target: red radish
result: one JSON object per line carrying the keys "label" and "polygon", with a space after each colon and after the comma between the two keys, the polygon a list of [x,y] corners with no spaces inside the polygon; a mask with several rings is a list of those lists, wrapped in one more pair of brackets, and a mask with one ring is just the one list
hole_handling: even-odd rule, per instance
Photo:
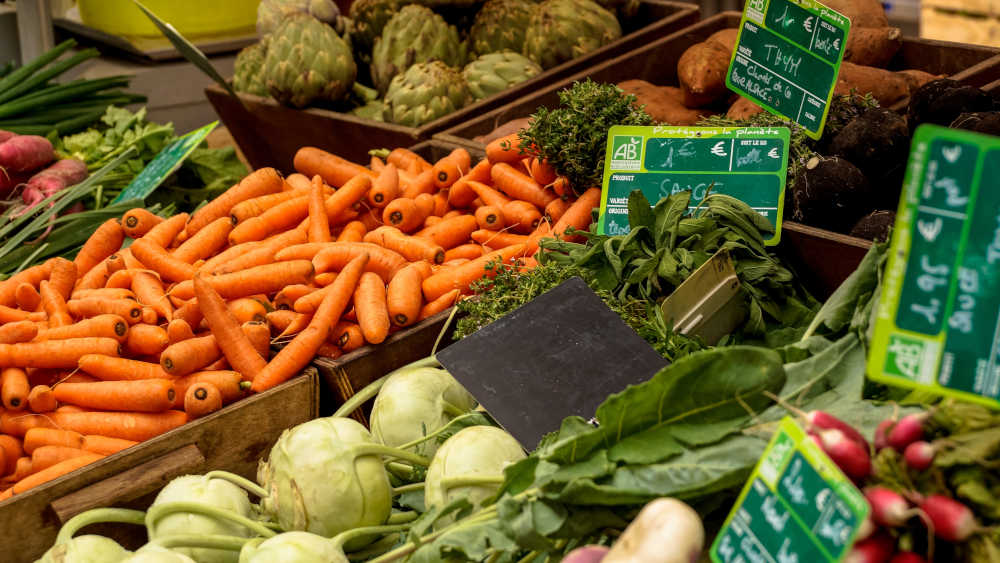
{"label": "red radish", "polygon": [[869,514],[862,523],[855,536],[855,542],[869,538],[876,532],[877,528],[872,518],[871,514]]}
{"label": "red radish", "polygon": [[927,559],[916,553],[908,551],[903,551],[894,555],[890,561],[890,563],[927,563]]}
{"label": "red radish", "polygon": [[25,172],[35,170],[50,162],[55,158],[53,146],[46,138],[34,135],[24,135],[14,137],[0,144],[0,167],[9,172]]}
{"label": "red radish", "polygon": [[935,447],[927,441],[920,440],[907,445],[902,456],[909,467],[918,471],[926,470],[933,462],[936,451]]}
{"label": "red radish", "polygon": [[80,160],[72,159],[60,160],[33,176],[26,182],[22,197],[23,202],[30,208],[46,198],[68,187],[76,184],[87,178],[88,173],[86,164]]}
{"label": "red radish", "polygon": [[887,563],[894,551],[895,547],[893,537],[883,531],[880,531],[869,538],[862,541],[856,542],[844,560],[844,563]]}
{"label": "red radish", "polygon": [[830,414],[819,410],[815,410],[806,414],[806,419],[811,427],[822,429],[834,429],[839,430],[844,433],[846,437],[854,441],[863,446],[866,450],[869,449],[869,444],[862,434],[853,427]]}
{"label": "red radish", "polygon": [[889,527],[901,527],[913,514],[908,503],[903,496],[885,487],[876,486],[865,489],[865,496],[871,507],[871,517],[876,525]]}
{"label": "red radish", "polygon": [[967,506],[944,495],[936,494],[924,499],[920,507],[928,516],[934,528],[934,535],[947,541],[954,542],[963,542],[979,529],[979,525],[973,513]]}
{"label": "red radish", "polygon": [[888,446],[888,434],[897,422],[895,419],[886,419],[879,423],[875,431],[874,438],[874,446],[877,452],[878,451]]}
{"label": "red radish", "polygon": [[18,135],[12,132],[0,129],[0,144]]}
{"label": "red radish", "polygon": [[887,437],[889,446],[901,452],[910,444],[916,441],[923,439],[924,435],[922,424],[928,417],[930,413],[923,413],[911,414],[904,417],[890,430]]}
{"label": "red radish", "polygon": [[589,545],[574,549],[562,559],[562,563],[600,563],[609,550],[608,547],[597,545]]}
{"label": "red radish", "polygon": [[841,469],[850,478],[857,481],[865,478],[870,474],[871,466],[868,450],[847,437],[842,431],[835,429],[823,430],[818,433],[822,448],[827,454]]}

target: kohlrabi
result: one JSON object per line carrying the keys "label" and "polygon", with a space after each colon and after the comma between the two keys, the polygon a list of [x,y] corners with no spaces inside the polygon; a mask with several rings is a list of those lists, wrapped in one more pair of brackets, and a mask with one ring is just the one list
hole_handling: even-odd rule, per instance
{"label": "kohlrabi", "polygon": [[87,526],[98,523],[123,523],[140,525],[144,523],[145,513],[136,510],[107,508],[102,508],[84,512],[73,517],[62,526],[54,544],[36,563],[119,563],[128,557],[131,553],[109,538],[96,535],[85,535],[73,538],[76,532]]}
{"label": "kohlrabi", "polygon": [[328,539],[308,532],[293,531],[281,534],[263,541],[255,540],[248,542],[240,552],[239,563],[268,563],[272,562],[293,563],[349,563],[341,548]]}
{"label": "kohlrabi", "polygon": [[197,563],[195,560],[181,553],[156,544],[147,544],[125,559],[120,563]]}

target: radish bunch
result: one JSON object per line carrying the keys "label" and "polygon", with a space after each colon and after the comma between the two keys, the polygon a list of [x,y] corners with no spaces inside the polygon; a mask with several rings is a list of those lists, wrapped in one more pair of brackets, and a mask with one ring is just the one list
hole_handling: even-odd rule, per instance
{"label": "radish bunch", "polygon": [[53,163],[56,156],[52,144],[44,137],[32,135],[18,135],[5,131],[0,131],[0,197],[7,197],[17,188],[22,187],[21,198],[25,208],[22,213],[32,208],[48,197],[86,179],[88,172],[86,164],[76,159],[57,160]]}

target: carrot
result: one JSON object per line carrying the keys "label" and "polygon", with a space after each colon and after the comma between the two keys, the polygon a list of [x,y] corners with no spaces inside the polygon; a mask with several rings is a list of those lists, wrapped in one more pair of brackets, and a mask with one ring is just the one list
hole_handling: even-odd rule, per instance
{"label": "carrot", "polygon": [[520,151],[520,140],[517,133],[513,133],[509,135],[495,139],[486,145],[486,154],[487,158],[492,164],[516,162],[526,157]]}
{"label": "carrot", "polygon": [[[232,246],[205,261],[198,269],[202,272],[213,273],[221,266],[227,264],[231,261],[269,243],[266,241],[255,241]],[[301,231],[294,230],[277,236],[275,237],[287,235],[291,237],[290,233],[296,233]],[[302,237],[304,240],[305,236],[303,231]]]}
{"label": "carrot", "polygon": [[431,216],[442,217],[452,209],[448,201],[447,190],[433,194],[434,202],[434,208]]}
{"label": "carrot", "polygon": [[307,239],[311,242],[328,242],[332,240],[329,225],[329,219],[325,211],[325,202],[326,196],[325,187],[321,178],[318,175],[313,177],[312,184],[312,188],[309,193],[308,208],[308,215],[310,222],[307,233]]}
{"label": "carrot", "polygon": [[[162,283],[156,275],[148,271],[136,271],[132,273],[131,288],[136,298],[140,304],[152,308],[161,317],[167,321],[171,320],[173,315],[173,307],[166,295]],[[205,229],[201,232],[207,232],[211,229]],[[188,240],[194,240],[197,236]]]}
{"label": "carrot", "polygon": [[36,338],[39,332],[39,328],[37,324],[31,321],[26,320],[12,322],[0,325],[0,344],[11,344],[30,341]]}
{"label": "carrot", "polygon": [[80,357],[78,361],[78,368],[84,372],[104,381],[142,380],[149,379],[159,379],[171,377],[158,364],[130,359],[113,357],[97,354],[87,354]]}
{"label": "carrot", "polygon": [[407,326],[415,322],[420,311],[423,301],[421,286],[424,277],[418,269],[412,265],[404,268],[389,282],[386,293],[387,312],[392,322],[398,326]]}
{"label": "carrot", "polygon": [[147,379],[140,380],[102,381],[91,383],[63,383],[56,386],[52,393],[58,401],[93,409],[112,411],[162,412],[172,408],[176,392],[171,379]]}
{"label": "carrot", "polygon": [[293,284],[282,289],[275,297],[273,301],[275,309],[289,310],[293,309],[294,303],[299,299],[319,289],[313,285],[299,284]]}
{"label": "carrot", "polygon": [[136,239],[146,234],[155,226],[162,222],[164,219],[150,212],[143,208],[133,208],[122,215],[121,222],[123,231],[127,237]]}
{"label": "carrot", "polygon": [[81,248],[73,262],[76,266],[77,272],[82,274],[87,272],[96,265],[110,256],[120,249],[125,237],[124,231],[117,219],[111,218],[100,225],[88,239]]}
{"label": "carrot", "polygon": [[331,225],[343,223],[342,217],[353,206],[364,198],[372,186],[372,177],[368,174],[355,176],[348,181],[325,200],[324,204],[329,221]]}
{"label": "carrot", "polygon": [[[15,303],[15,296],[16,288],[22,283],[27,283],[37,287],[42,280],[50,277],[52,266],[51,260],[36,266],[30,267],[12,276],[4,281],[0,282],[0,305],[9,307]],[[8,322],[1,319],[2,322]]]}
{"label": "carrot", "polygon": [[495,261],[499,260],[504,263],[509,262],[513,257],[521,255],[525,249],[524,245],[513,245],[484,255],[469,262],[448,270],[436,273],[422,281],[422,289],[425,297],[428,301],[432,301],[454,289],[462,291],[467,291],[473,282],[485,276],[492,274],[492,270],[487,270],[486,266]]}
{"label": "carrot", "polygon": [[335,345],[329,342],[323,342],[317,350],[316,356],[332,359],[336,359],[343,355],[343,351]]}
{"label": "carrot", "polygon": [[446,262],[441,265],[442,269],[452,268],[466,263],[470,261],[470,259],[464,258],[458,258],[450,261]]}
{"label": "carrot", "polygon": [[272,334],[276,335],[280,334],[290,326],[302,323],[298,319],[307,316],[289,309],[290,310],[278,310],[272,311],[267,314],[267,321],[271,328]]}
{"label": "carrot", "polygon": [[256,350],[247,335],[241,330],[240,323],[229,309],[223,299],[203,277],[197,275],[194,280],[195,294],[203,314],[223,354],[234,369],[242,374],[247,379],[251,379],[264,368],[266,362]]}
{"label": "carrot", "polygon": [[83,437],[81,449],[94,453],[105,455],[111,455],[118,452],[138,444],[140,442],[98,435],[87,435]]}
{"label": "carrot", "polygon": [[514,200],[505,205],[502,209],[507,227],[523,234],[529,234],[535,229],[542,219],[542,215],[536,207],[530,203],[520,200]]}
{"label": "carrot", "polygon": [[[16,482],[27,477],[34,473],[30,457],[21,457],[16,460],[16,467],[12,477]],[[12,487],[9,491],[13,492]]]}
{"label": "carrot", "polygon": [[543,189],[535,180],[506,163],[502,162],[494,165],[490,171],[494,186],[513,199],[525,201],[539,208],[543,208],[556,197]]}
{"label": "carrot", "polygon": [[147,240],[143,237],[133,242],[130,248],[134,256],[148,268],[154,271],[166,280],[176,282],[187,280],[192,278],[196,270],[194,266],[171,255],[161,246]]}
{"label": "carrot", "polygon": [[496,207],[503,209],[511,200],[507,196],[482,182],[475,181],[468,182],[469,186],[483,203],[485,205]]}
{"label": "carrot", "polygon": [[544,217],[550,221],[555,222],[561,218],[569,208],[571,204],[559,198],[555,198],[544,209]]}
{"label": "carrot", "polygon": [[15,300],[18,308],[27,311],[36,311],[41,302],[41,298],[38,291],[34,286],[26,283],[22,283],[15,289]]}
{"label": "carrot", "polygon": [[216,411],[222,408],[222,399],[220,391],[210,383],[197,383],[190,386],[187,390],[184,397],[184,410],[189,419],[196,419]]}
{"label": "carrot", "polygon": [[335,343],[340,349],[342,353],[347,353],[357,349],[365,345],[366,343],[360,326],[356,322],[342,321],[332,327],[328,338],[331,343]]}
{"label": "carrot", "polygon": [[74,430],[85,435],[99,435],[135,441],[144,441],[184,424],[188,419],[183,412],[172,410],[158,413],[120,412],[57,412],[49,415],[55,425],[65,429]]}
{"label": "carrot", "polygon": [[381,246],[397,252],[410,262],[415,261],[426,260],[433,263],[438,264],[444,261],[444,248],[427,239],[404,234],[395,228],[386,226],[376,230],[381,231]]}
{"label": "carrot", "polygon": [[311,182],[308,177],[300,173],[293,173],[285,178],[285,185],[283,189],[285,191],[306,190],[311,187]]}
{"label": "carrot", "polygon": [[188,390],[192,385],[208,383],[216,387],[220,392],[223,404],[228,404],[244,396],[245,390],[242,377],[238,372],[225,370],[201,371],[174,379],[175,397],[174,408],[183,408],[184,400]]}
{"label": "carrot", "polygon": [[425,220],[422,226],[422,230],[414,234],[418,234],[424,230],[442,221],[444,218],[434,215],[429,215]]}
{"label": "carrot", "polygon": [[125,348],[131,354],[135,356],[155,356],[160,354],[169,345],[169,339],[166,330],[160,326],[148,324],[136,324],[129,329]]}
{"label": "carrot", "polygon": [[46,385],[35,385],[28,394],[28,400],[29,408],[32,412],[39,413],[54,411],[59,406],[52,389]]}
{"label": "carrot", "polygon": [[316,175],[320,175],[326,183],[336,188],[340,188],[353,178],[359,175],[373,177],[374,173],[366,168],[315,147],[302,147],[296,153],[293,160],[293,167],[299,172],[310,178]]}
{"label": "carrot", "polygon": [[45,322],[47,317],[44,312],[28,312],[0,305],[0,323],[6,323],[29,320],[30,321],[38,321]]}
{"label": "carrot", "polygon": [[279,192],[283,189],[284,183],[279,173],[274,168],[261,168],[251,173],[236,184],[195,212],[185,228],[186,235],[191,236],[217,219],[228,216],[231,210],[236,204],[249,199],[267,194]]}
{"label": "carrot", "polygon": [[336,240],[338,242],[361,242],[367,231],[364,224],[360,221],[351,221],[343,227]]}
{"label": "carrot", "polygon": [[446,251],[445,256],[445,262],[461,258],[473,259],[484,255],[484,250],[482,246],[478,244],[473,244],[469,243],[455,247]]}
{"label": "carrot", "polygon": [[125,269],[126,267],[124,259],[121,255],[116,253],[117,254],[113,254],[106,259],[106,266],[109,276],[114,274],[114,273]]}
{"label": "carrot", "polygon": [[499,231],[503,229],[505,225],[505,218],[500,208],[490,205],[485,205],[476,209],[474,217],[477,222],[478,226],[482,229],[494,231]]}
{"label": "carrot", "polygon": [[[296,189],[264,195],[241,202],[233,207],[229,215],[231,221],[233,225],[237,225],[253,217],[259,216],[269,209],[277,205],[296,198],[300,197],[308,192],[311,187],[311,182],[305,178],[306,184],[303,189]],[[299,175],[293,175],[297,176],[306,177]]]}
{"label": "carrot", "polygon": [[14,472],[17,459],[23,456],[22,442],[13,436],[4,435],[0,435],[0,448],[5,454],[5,465],[0,466],[0,474],[4,475],[8,475]]}
{"label": "carrot", "polygon": [[478,230],[472,233],[472,239],[481,244],[495,248],[502,248],[514,245],[521,244],[527,245],[530,238],[526,235],[513,234],[502,231],[498,232],[486,230]]}
{"label": "carrot", "polygon": [[31,457],[32,463],[32,471],[37,472],[48,468],[60,462],[70,459],[86,455],[93,455],[94,453],[82,449],[63,446],[51,445],[39,447],[33,452]]}
{"label": "carrot", "polygon": [[422,194],[432,195],[436,189],[434,183],[434,173],[432,169],[426,169],[408,180],[403,182],[404,185],[400,197],[415,198]]}
{"label": "carrot", "polygon": [[96,297],[93,298],[73,299],[66,303],[69,313],[75,317],[89,318],[107,314],[117,315],[124,319],[130,324],[135,324],[142,321],[142,306],[135,301],[128,299],[111,299]]}
{"label": "carrot", "polygon": [[266,320],[267,307],[259,299],[248,297],[244,297],[229,302],[228,306],[238,321],[242,323],[253,321],[258,321],[262,322]]}
{"label": "carrot", "polygon": [[228,217],[221,217],[206,225],[188,238],[176,249],[171,253],[173,257],[182,262],[191,264],[198,260],[210,257],[217,253],[226,246],[228,237],[234,226]]}
{"label": "carrot", "polygon": [[241,323],[241,330],[248,338],[259,355],[265,360],[269,359],[270,355],[270,329],[265,319],[264,321],[252,321]]}
{"label": "carrot", "polygon": [[11,489],[12,494],[16,495],[72,472],[98,460],[103,459],[105,456],[99,454],[89,453],[84,454],[55,464],[40,471],[35,472],[15,483]]}
{"label": "carrot", "polygon": [[105,287],[109,279],[112,272],[109,271],[107,261],[102,261],[87,272],[79,277],[74,286],[74,290],[85,290],[101,288]]}
{"label": "carrot", "polygon": [[157,245],[166,248],[170,247],[173,242],[185,228],[189,217],[187,213],[179,213],[168,218],[159,223],[152,228],[144,235],[140,239]]}
{"label": "carrot", "polygon": [[400,191],[399,182],[399,174],[394,164],[388,164],[379,172],[370,189],[367,196],[367,200],[373,208],[383,208],[391,201],[399,196]]}
{"label": "carrot", "polygon": [[441,312],[455,304],[459,298],[460,290],[454,289],[442,295],[436,299],[425,304],[421,309],[417,320],[423,320]]}
{"label": "carrot", "polygon": [[[309,283],[314,273],[313,263],[307,260],[290,260],[290,261],[270,263],[235,272],[210,276],[203,278],[225,299],[235,299],[257,294],[272,294],[289,285]],[[171,291],[176,297],[187,298],[194,296],[193,282],[187,281],[177,285]]]}
{"label": "carrot", "polygon": [[237,225],[229,234],[229,244],[234,245],[254,241],[262,240],[273,234],[288,230],[299,223],[308,216],[309,198],[308,192],[303,194],[268,209],[259,216],[251,217]]}
{"label": "carrot", "polygon": [[330,246],[317,254],[312,263],[318,273],[341,270],[350,262],[358,256],[365,253],[369,254],[370,259],[367,263],[367,270],[377,273],[387,284],[398,270],[407,265],[407,260],[396,252],[371,243],[338,243],[330,243]]}
{"label": "carrot", "polygon": [[274,261],[302,260],[312,260],[321,251],[331,246],[330,242],[307,242],[302,244],[292,245],[280,250],[274,255]]}
{"label": "carrot", "polygon": [[370,159],[369,165],[369,169],[374,172],[378,173],[386,167],[386,163],[380,158],[378,156],[372,155]]}
{"label": "carrot", "polygon": [[557,179],[557,174],[555,170],[547,160],[536,158],[531,158],[529,165],[529,172],[534,181],[543,186],[547,186],[552,183]]}
{"label": "carrot", "polygon": [[219,359],[223,355],[214,336],[209,335],[184,340],[168,346],[160,356],[160,365],[169,375],[176,376],[185,375],[202,369]]}
{"label": "carrot", "polygon": [[386,159],[386,163],[393,164],[398,168],[402,170],[414,170],[418,173],[424,170],[432,168],[431,164],[418,154],[408,149],[402,148],[397,148],[392,150]]}
{"label": "carrot", "polygon": [[555,194],[564,200],[568,200],[573,195],[573,191],[568,179],[564,176],[559,176],[550,184]]}
{"label": "carrot", "polygon": [[113,272],[108,276],[103,289],[127,289],[131,287],[133,273],[142,270],[135,270],[126,269]]}
{"label": "carrot", "polygon": [[272,237],[259,244],[249,251],[237,257],[221,263],[206,271],[217,274],[232,273],[267,264],[274,261],[275,254],[280,250],[288,246],[305,243],[307,237],[305,229],[297,228]]}
{"label": "carrot", "polygon": [[430,215],[433,208],[433,198],[426,196],[430,199],[429,204],[419,205],[415,199],[405,197],[401,197],[393,200],[384,208],[382,217],[385,224],[395,226],[400,230],[407,233],[415,231],[420,227],[425,219]]}
{"label": "carrot", "polygon": [[476,194],[468,185],[468,181],[488,182],[491,178],[491,171],[492,165],[488,160],[483,159],[465,175],[453,184],[451,186],[448,193],[448,198],[449,204],[453,207],[468,207],[476,198]]}
{"label": "carrot", "polygon": [[552,232],[553,236],[567,240],[581,240],[579,235],[566,237],[564,235],[567,228],[572,227],[579,230],[587,230],[591,224],[592,216],[591,214],[593,209],[598,206],[600,202],[601,192],[599,188],[590,188],[579,197],[565,212],[552,228]]}
{"label": "carrot", "polygon": [[325,287],[331,284],[335,280],[337,275],[336,272],[323,272],[325,273],[315,274],[313,282],[318,287]]}
{"label": "carrot", "polygon": [[96,298],[113,299],[124,299],[137,300],[136,295],[130,288],[106,288],[84,289],[77,289],[72,292],[72,299]]}
{"label": "carrot", "polygon": [[33,452],[39,448],[47,446],[53,446],[75,448],[82,448],[83,444],[83,436],[77,432],[67,430],[52,428],[31,428],[25,434],[22,446],[24,452],[30,456]]}
{"label": "carrot", "polygon": [[194,337],[193,331],[190,325],[183,319],[176,318],[170,321],[167,326],[168,345],[176,343]]}
{"label": "carrot", "polygon": [[48,278],[49,282],[58,293],[65,299],[69,299],[78,276],[78,271],[75,263],[64,258],[57,257],[52,258],[47,261],[51,268],[51,272]]}
{"label": "carrot", "polygon": [[364,204],[357,219],[364,226],[366,231],[374,229],[383,224],[382,218],[382,209],[370,207]]}
{"label": "carrot", "polygon": [[384,341],[388,334],[390,322],[386,300],[386,286],[376,273],[367,272],[362,274],[354,293],[354,303],[359,325],[366,341],[373,344],[378,344]]}
{"label": "carrot", "polygon": [[437,224],[419,231],[415,236],[431,241],[445,250],[453,248],[467,242],[471,234],[478,227],[476,217],[469,215],[461,215],[441,220]]}
{"label": "carrot", "polygon": [[30,388],[26,372],[22,369],[18,367],[10,367],[3,369],[0,373],[0,398],[2,398],[3,407],[12,411],[19,411],[25,409],[28,405],[28,396]]}
{"label": "carrot", "polygon": [[341,316],[356,287],[369,260],[369,253],[364,253],[349,262],[331,286],[331,290],[325,298],[307,327],[276,355],[254,379],[251,388],[254,392],[260,392],[271,388],[287,380],[301,370],[311,359],[321,344],[325,341],[331,326]]}
{"label": "carrot", "polygon": [[448,188],[452,185],[471,169],[471,158],[467,150],[463,148],[456,148],[447,156],[439,160],[433,165],[434,185],[440,189]]}

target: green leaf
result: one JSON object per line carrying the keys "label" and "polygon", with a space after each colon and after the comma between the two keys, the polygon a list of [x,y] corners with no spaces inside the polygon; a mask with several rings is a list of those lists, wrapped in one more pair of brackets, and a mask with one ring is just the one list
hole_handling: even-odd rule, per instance
{"label": "green leaf", "polygon": [[631,435],[614,444],[608,451],[607,457],[614,461],[629,464],[635,464],[654,463],[666,460],[685,451],[684,447],[674,438],[672,426],[660,426],[649,431]]}
{"label": "green leaf", "polygon": [[655,221],[654,231],[657,247],[667,246],[672,234],[675,236],[679,229],[679,223],[681,219],[688,210],[691,196],[691,191],[683,191],[669,196],[657,203],[654,209]]}
{"label": "green leaf", "polygon": [[807,338],[813,334],[821,327],[835,333],[843,329],[852,319],[859,305],[860,300],[871,296],[879,280],[878,274],[888,257],[888,244],[875,243],[865,256],[857,268],[834,292],[816,314],[803,335],[803,339]]}
{"label": "green leaf", "polygon": [[654,225],[654,216],[650,203],[641,190],[636,189],[631,192],[628,198],[628,214],[629,226],[633,229],[640,227],[652,229]]}
{"label": "green leaf", "polygon": [[995,456],[1000,450],[1000,427],[996,427],[978,431],[952,435],[942,440],[939,451],[935,455],[933,463],[935,467],[949,467],[957,465],[975,465],[983,463]]}

